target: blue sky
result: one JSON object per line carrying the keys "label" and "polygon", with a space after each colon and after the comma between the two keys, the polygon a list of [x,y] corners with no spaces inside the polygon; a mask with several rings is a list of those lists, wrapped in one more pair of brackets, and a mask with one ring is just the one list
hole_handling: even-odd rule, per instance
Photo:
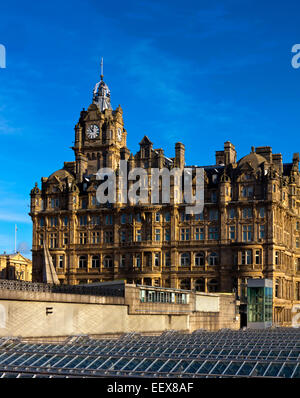
{"label": "blue sky", "polygon": [[0,17],[0,44],[5,45],[7,53],[7,69],[0,69],[0,134],[1,146],[0,199],[0,252],[14,250],[14,225],[18,224],[18,247],[25,255],[30,256],[31,236],[31,223],[29,215],[29,193],[35,182],[62,167],[64,161],[73,161],[72,145],[75,125],[83,107],[87,108],[91,102],[93,85],[99,80],[101,56],[104,56],[104,80],[110,87],[113,108],[122,105],[130,150],[135,153],[143,136],[147,134],[157,148],[164,148],[166,156],[174,156],[174,142],[181,141],[186,145],[186,163],[196,165],[213,164],[215,151],[222,149],[225,141],[230,140],[236,147],[239,158],[250,152],[251,146],[272,146],[274,153],[281,152],[285,162],[291,162],[293,152],[299,152],[300,98],[300,70],[291,67],[291,48],[296,43],[300,43],[299,2],[295,0],[277,1],[214,1],[163,1],[74,1],[28,2],[12,0],[1,4]]}

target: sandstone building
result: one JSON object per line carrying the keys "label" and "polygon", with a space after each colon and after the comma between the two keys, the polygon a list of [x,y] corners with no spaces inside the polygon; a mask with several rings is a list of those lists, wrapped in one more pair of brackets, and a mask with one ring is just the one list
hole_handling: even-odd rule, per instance
{"label": "sandstone building", "polygon": [[95,175],[99,168],[108,167],[118,172],[119,160],[127,160],[129,169],[142,166],[151,175],[151,168],[186,169],[184,144],[175,143],[175,155],[172,159],[165,156],[163,149],[155,149],[149,138],[145,136],[140,143],[140,149],[134,156],[126,146],[127,132],[124,127],[123,114],[120,106],[113,110],[110,103],[110,92],[101,75],[101,80],[95,87],[92,104],[80,113],[80,118],[75,127],[74,162],[64,162],[63,168],[42,179],[41,189],[36,184],[31,193],[31,215],[33,223],[33,281],[42,281],[44,245],[48,247],[61,284],[77,284],[124,279],[129,283],[185,289],[194,289],[201,292],[236,292],[240,299],[242,311],[246,299],[248,278],[265,278],[273,280],[273,321],[285,326],[291,323],[291,311],[293,304],[300,303],[300,192],[299,153],[294,153],[291,163],[283,163],[281,154],[273,154],[271,147],[253,147],[248,155],[239,160],[233,143],[225,142],[223,150],[216,152],[215,164],[204,167],[205,193],[205,206],[202,214],[186,215],[184,201],[177,201],[175,189],[171,190],[171,203],[146,204],[138,203],[134,205],[122,204],[117,190],[116,203],[99,205],[95,193],[100,182]]}
{"label": "sandstone building", "polygon": [[31,281],[32,279],[32,261],[18,252],[17,253],[9,254],[4,253],[0,255],[0,279],[12,280]]}

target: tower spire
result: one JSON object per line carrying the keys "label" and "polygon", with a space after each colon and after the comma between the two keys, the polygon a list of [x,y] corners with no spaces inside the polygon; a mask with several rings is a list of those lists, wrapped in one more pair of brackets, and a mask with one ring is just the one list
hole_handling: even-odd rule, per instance
{"label": "tower spire", "polygon": [[112,109],[110,102],[110,91],[108,87],[103,80],[103,56],[101,59],[101,69],[100,82],[97,83],[94,88],[93,95],[93,103],[97,104],[97,105],[101,112],[105,110],[106,109]]}
{"label": "tower spire", "polygon": [[103,80],[104,75],[103,72],[103,56],[101,59],[101,75],[100,76],[102,82]]}

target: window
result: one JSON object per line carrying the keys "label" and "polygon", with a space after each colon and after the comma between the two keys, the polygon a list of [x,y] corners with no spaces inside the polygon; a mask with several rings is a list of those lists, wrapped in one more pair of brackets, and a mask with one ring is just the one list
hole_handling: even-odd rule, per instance
{"label": "window", "polygon": [[68,245],[68,233],[64,233],[63,238],[63,243],[64,245]]}
{"label": "window", "polygon": [[260,225],[259,228],[259,237],[260,239],[264,239],[265,237],[265,225]]}
{"label": "window", "polygon": [[217,253],[213,252],[209,254],[208,259],[208,263],[211,267],[212,266],[218,265],[218,260],[219,258]]}
{"label": "window", "polygon": [[170,267],[171,265],[171,257],[170,252],[166,252],[164,256],[165,262],[166,263],[164,263],[166,267]]}
{"label": "window", "polygon": [[200,252],[195,255],[195,266],[204,266],[205,264],[205,256],[204,252]]}
{"label": "window", "polygon": [[100,216],[93,215],[91,218],[91,223],[93,226],[100,225]]}
{"label": "window", "polygon": [[300,241],[299,237],[296,237],[295,244],[296,248],[300,248]]}
{"label": "window", "polygon": [[87,217],[85,214],[84,216],[80,216],[80,226],[86,226],[87,224]]}
{"label": "window", "polygon": [[275,265],[279,265],[279,253],[277,250],[275,253]]}
{"label": "window", "polygon": [[190,238],[190,229],[188,228],[184,228],[182,229],[181,230],[181,239],[182,241],[187,240],[191,239]]}
{"label": "window", "polygon": [[252,250],[244,250],[246,251],[242,251],[242,265],[248,265],[252,264]]}
{"label": "window", "polygon": [[190,264],[190,254],[188,253],[184,253],[182,254],[181,255],[181,260],[180,262],[181,266],[189,266]]}
{"label": "window", "polygon": [[55,233],[51,233],[50,236],[50,248],[56,248],[57,246],[57,234]]}
{"label": "window", "polygon": [[104,235],[104,239],[105,243],[113,243],[113,231],[105,231]]}
{"label": "window", "polygon": [[81,203],[81,207],[82,209],[86,209],[87,207],[87,199],[85,198],[83,199],[82,199]]}
{"label": "window", "polygon": [[100,243],[100,233],[98,232],[92,232],[92,244],[95,244]]}
{"label": "window", "polygon": [[229,239],[234,240],[236,239],[236,227],[234,226],[229,226]]}
{"label": "window", "polygon": [[180,289],[185,290],[190,290],[191,288],[191,283],[190,279],[183,279],[185,280],[181,280],[180,285]]}
{"label": "window", "polygon": [[216,279],[212,279],[208,281],[208,286],[207,284],[208,290],[208,292],[217,292],[218,290],[218,286],[219,284],[217,280]]}
{"label": "window", "polygon": [[154,256],[154,266],[158,267],[159,265],[160,267],[160,253],[155,253]]}
{"label": "window", "polygon": [[59,199],[55,198],[51,199],[51,207],[54,208],[58,208],[59,206]]}
{"label": "window", "polygon": [[229,217],[230,219],[234,219],[236,216],[236,212],[234,208],[231,208],[229,211]]}
{"label": "window", "polygon": [[126,232],[125,230],[121,230],[120,233],[120,240],[122,243],[126,242]]}
{"label": "window", "polygon": [[65,256],[61,255],[59,257],[58,267],[61,268],[65,267],[64,266],[64,257]]}
{"label": "window", "polygon": [[113,264],[112,257],[110,256],[105,256],[103,262],[104,269],[105,268],[112,268]]}
{"label": "window", "polygon": [[160,233],[161,235],[160,229],[155,229],[155,241],[160,241]]}
{"label": "window", "polygon": [[211,202],[216,203],[217,201],[217,195],[216,191],[212,191],[211,194]]}
{"label": "window", "polygon": [[113,223],[113,216],[111,215],[106,215],[105,218],[105,224],[108,225],[112,225]]}
{"label": "window", "polygon": [[263,207],[262,206],[259,210],[259,216],[260,218],[264,218],[265,216],[265,208]]}
{"label": "window", "polygon": [[44,225],[44,217],[41,217],[40,220],[40,227],[43,227]]}
{"label": "window", "polygon": [[99,268],[100,266],[100,257],[98,255],[94,255],[93,257],[92,255],[92,268]]}
{"label": "window", "polygon": [[300,230],[300,223],[298,220],[296,223],[296,230]]}
{"label": "window", "polygon": [[195,281],[195,290],[201,292],[205,292],[205,280],[204,278],[200,278]]}
{"label": "window", "polygon": [[253,186],[244,186],[242,189],[242,196],[245,197],[253,197]]}
{"label": "window", "polygon": [[252,218],[252,209],[250,208],[244,208],[243,211],[243,218]]}
{"label": "window", "polygon": [[96,206],[97,204],[97,200],[96,195],[93,195],[91,198],[91,202],[93,206]]}
{"label": "window", "polygon": [[57,217],[51,217],[50,219],[50,223],[51,227],[57,226]]}
{"label": "window", "polygon": [[165,215],[165,221],[168,222],[171,220],[170,212],[166,212]]}
{"label": "window", "polygon": [[252,225],[244,225],[243,228],[243,241],[252,241]]}
{"label": "window", "polygon": [[138,229],[136,232],[136,240],[137,242],[141,242],[141,229]]}
{"label": "window", "polygon": [[136,222],[141,222],[141,215],[142,214],[138,213],[136,215]]}
{"label": "window", "polygon": [[80,256],[79,259],[79,268],[86,268],[87,266],[87,256]]}
{"label": "window", "polygon": [[275,297],[279,298],[280,296],[280,283],[279,279],[276,279],[275,284]]}
{"label": "window", "polygon": [[68,218],[66,215],[63,219],[63,226],[68,226]]}
{"label": "window", "polygon": [[135,266],[138,268],[142,267],[141,266],[141,259],[140,254],[136,254],[135,259]]}
{"label": "window", "polygon": [[121,217],[121,224],[125,224],[127,220],[127,218],[126,214],[122,214]]}
{"label": "window", "polygon": [[219,238],[219,236],[218,227],[209,227],[209,239],[212,240],[218,240]]}
{"label": "window", "polygon": [[160,222],[160,214],[158,211],[155,215],[155,220],[156,222]]}
{"label": "window", "polygon": [[201,213],[199,213],[195,214],[195,219],[196,221],[200,221],[201,219],[201,221],[204,220],[204,216],[203,212]]}
{"label": "window", "polygon": [[104,257],[103,264],[104,268],[112,268],[113,265],[113,261],[111,256],[108,255]]}
{"label": "window", "polygon": [[39,239],[39,245],[42,246],[43,246],[44,240],[44,235],[42,234],[40,234]]}
{"label": "window", "polygon": [[120,268],[124,268],[126,265],[126,255],[122,254],[124,255],[121,255],[120,262]]}
{"label": "window", "polygon": [[185,211],[182,211],[181,214],[181,220],[182,222],[187,221],[191,220],[190,219],[190,214],[186,214]]}
{"label": "window", "polygon": [[195,240],[204,240],[204,227],[199,227],[201,228],[196,227],[198,228],[195,228]]}
{"label": "window", "polygon": [[169,243],[170,239],[170,229],[166,229],[165,232],[165,241],[168,241]]}
{"label": "window", "polygon": [[79,243],[83,245],[83,244],[87,244],[87,233],[85,232],[81,232],[79,235]]}
{"label": "window", "polygon": [[260,250],[256,250],[255,253],[255,264],[257,265],[261,264],[261,252]]}
{"label": "window", "polygon": [[212,209],[210,209],[209,212],[209,220],[214,221],[214,220],[218,220],[218,210]]}

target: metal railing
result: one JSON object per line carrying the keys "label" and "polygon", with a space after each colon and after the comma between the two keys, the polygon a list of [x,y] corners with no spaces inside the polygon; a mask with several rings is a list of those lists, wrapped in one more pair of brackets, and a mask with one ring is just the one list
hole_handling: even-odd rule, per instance
{"label": "metal railing", "polygon": [[36,292],[62,293],[67,294],[77,294],[86,295],[103,296],[124,297],[124,289],[120,287],[121,288],[115,288],[98,286],[64,285],[56,285],[44,283],[22,281],[10,280],[6,280],[0,279],[0,292],[2,289],[7,290],[25,291]]}

